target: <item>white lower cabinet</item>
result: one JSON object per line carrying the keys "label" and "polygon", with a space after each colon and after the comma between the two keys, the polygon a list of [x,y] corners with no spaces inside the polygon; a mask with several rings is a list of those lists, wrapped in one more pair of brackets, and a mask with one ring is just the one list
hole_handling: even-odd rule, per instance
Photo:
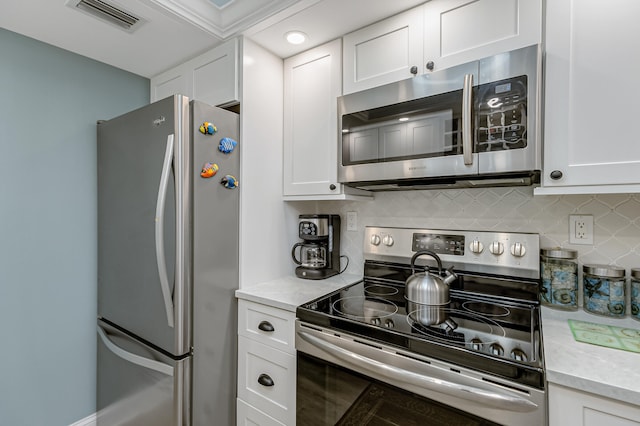
{"label": "white lower cabinet", "polygon": [[549,382],[548,390],[549,412],[549,426],[640,426],[640,406],[633,405],[558,385]]}
{"label": "white lower cabinet", "polygon": [[294,334],[295,313],[244,300],[239,300],[238,341],[237,425],[259,425],[263,426],[278,425],[295,426],[296,412],[296,356],[293,338]]}

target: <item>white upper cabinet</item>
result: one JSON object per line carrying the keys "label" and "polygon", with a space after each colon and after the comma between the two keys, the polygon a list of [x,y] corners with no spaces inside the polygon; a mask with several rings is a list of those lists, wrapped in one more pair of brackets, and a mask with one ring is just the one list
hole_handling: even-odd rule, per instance
{"label": "white upper cabinet", "polygon": [[346,94],[408,78],[418,73],[422,73],[421,67],[423,55],[423,7],[418,7],[344,36],[343,40],[344,46],[344,66],[343,70],[344,92]]}
{"label": "white upper cabinet", "polygon": [[542,32],[542,0],[432,0],[424,5],[425,32],[424,61],[423,67],[428,71],[435,71],[523,47],[540,43]]}
{"label": "white upper cabinet", "polygon": [[182,94],[194,99],[218,106],[230,105],[239,102],[238,77],[238,38],[229,41],[172,69],[166,71],[152,78],[150,83],[151,89],[151,102],[176,94]]}
{"label": "white upper cabinet", "polygon": [[535,194],[610,193],[640,192],[640,145],[635,127],[640,113],[638,102],[640,87],[636,82],[640,69],[640,27],[638,23],[640,4],[637,0],[611,0],[604,5],[596,0],[555,0],[547,2],[546,34],[544,152],[542,186],[535,189]]}
{"label": "white upper cabinet", "polygon": [[317,199],[333,199],[346,198],[351,191],[337,181],[337,156],[338,142],[337,119],[337,99],[341,94],[341,41],[339,39],[284,60],[284,147],[283,193],[286,200]]}
{"label": "white upper cabinet", "polygon": [[433,0],[421,6],[359,30],[344,36],[344,94],[350,93],[401,80],[413,76],[439,70],[541,42],[542,20],[542,0]]}

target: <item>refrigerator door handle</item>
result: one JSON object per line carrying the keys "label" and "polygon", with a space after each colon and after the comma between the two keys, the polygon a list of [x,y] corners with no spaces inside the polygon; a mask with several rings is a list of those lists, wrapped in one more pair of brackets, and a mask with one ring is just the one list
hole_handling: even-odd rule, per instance
{"label": "refrigerator door handle", "polygon": [[174,307],[170,289],[165,256],[164,245],[164,214],[166,197],[169,184],[169,180],[174,152],[174,134],[169,134],[167,138],[166,148],[159,188],[156,207],[155,222],[155,241],[156,257],[161,289],[164,301],[168,324],[169,327],[174,327]]}
{"label": "refrigerator door handle", "polygon": [[137,355],[129,352],[121,348],[111,341],[103,330],[98,324],[97,329],[98,335],[106,347],[117,356],[129,362],[161,373],[169,376],[173,376],[173,367],[164,363]]}

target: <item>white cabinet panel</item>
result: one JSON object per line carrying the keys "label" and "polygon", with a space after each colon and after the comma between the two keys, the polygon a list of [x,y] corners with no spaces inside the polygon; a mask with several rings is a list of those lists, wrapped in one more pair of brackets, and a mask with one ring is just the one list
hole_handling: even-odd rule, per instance
{"label": "white cabinet panel", "polygon": [[151,87],[152,92],[151,97],[152,102],[158,100],[160,100],[175,94],[185,94],[189,92],[189,80],[187,74],[178,70],[174,70],[174,72],[166,73],[152,82]]}
{"label": "white cabinet panel", "polygon": [[425,47],[424,58],[425,62],[433,61],[434,65],[433,71],[446,68],[541,42],[542,28],[542,0],[434,0],[425,4]]}
{"label": "white cabinet panel", "polygon": [[408,11],[344,36],[344,67],[343,71],[344,93],[346,94],[404,79],[412,76],[411,68],[415,66],[417,73],[422,68],[423,32],[423,9],[419,7]]}
{"label": "white cabinet panel", "polygon": [[247,403],[277,420],[287,424],[295,424],[296,357],[239,335],[238,344],[238,397]]}
{"label": "white cabinet panel", "polygon": [[542,37],[542,0],[431,0],[423,5],[351,33],[344,36],[344,93],[346,94],[412,77],[412,72],[418,75],[451,67],[507,51],[541,43]]}
{"label": "white cabinet panel", "polygon": [[150,79],[151,102],[176,94],[182,94],[190,98],[205,102],[217,106],[233,104],[239,102],[238,60],[239,42],[237,38],[231,40],[176,67],[166,71]]}
{"label": "white cabinet panel", "polygon": [[240,399],[237,399],[237,426],[285,426],[284,424],[277,421],[271,417],[263,413]]}
{"label": "white cabinet panel", "polygon": [[549,383],[549,426],[640,426],[640,406],[635,406],[562,386]]}
{"label": "white cabinet panel", "polygon": [[556,0],[547,3],[546,29],[544,155],[543,189],[535,193],[542,193],[559,187],[558,193],[634,192],[640,190],[640,145],[636,141],[635,122],[638,116],[637,100],[640,95],[640,87],[634,83],[640,73],[640,56],[624,53],[637,51],[640,46],[640,28],[637,24],[637,18],[640,14],[640,3],[634,0],[613,0],[604,8],[595,0]]}
{"label": "white cabinet panel", "polygon": [[341,40],[336,40],[285,60],[284,65],[284,119],[283,168],[283,193],[286,200],[304,199],[344,198],[349,189],[338,183],[337,168],[338,131],[337,126],[337,98],[342,94],[341,75]]}
{"label": "white cabinet panel", "polygon": [[289,353],[295,353],[295,340],[294,329],[295,313],[244,300],[239,300],[238,305],[238,334]]}

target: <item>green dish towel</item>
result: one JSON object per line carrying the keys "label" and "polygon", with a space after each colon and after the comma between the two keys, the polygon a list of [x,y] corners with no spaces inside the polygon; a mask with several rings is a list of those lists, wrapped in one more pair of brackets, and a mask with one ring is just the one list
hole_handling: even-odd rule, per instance
{"label": "green dish towel", "polygon": [[575,320],[569,319],[568,322],[571,330],[576,341],[633,352],[640,353],[640,329],[625,328]]}

